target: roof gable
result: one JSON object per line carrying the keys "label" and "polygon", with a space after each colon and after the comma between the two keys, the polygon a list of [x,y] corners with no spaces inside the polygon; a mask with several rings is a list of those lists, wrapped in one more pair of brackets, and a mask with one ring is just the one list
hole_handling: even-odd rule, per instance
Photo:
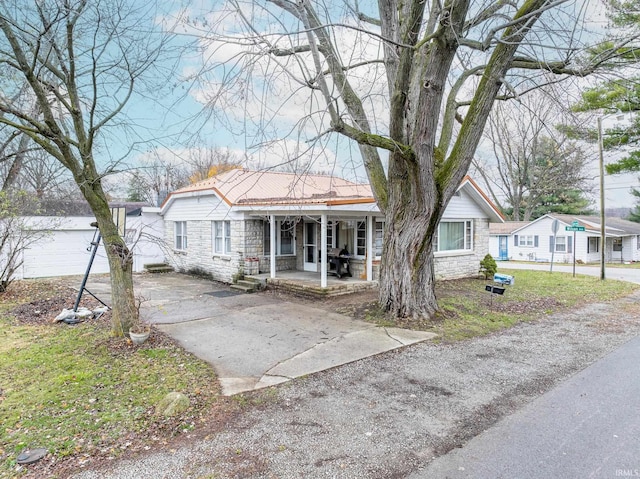
{"label": "roof gable", "polygon": [[464,177],[462,182],[458,189],[466,191],[487,215],[489,218],[490,222],[497,222],[501,223],[504,222],[504,217],[497,207],[494,204],[487,196],[472,178],[467,175]]}
{"label": "roof gable", "polygon": [[[556,219],[565,226],[571,226],[575,221],[580,226],[585,227],[585,231],[592,233],[600,233],[600,227],[601,221],[599,216],[593,215],[568,215],[548,213],[533,221],[529,222],[518,228],[511,231],[511,234],[516,234],[545,219]],[[619,218],[605,218],[606,234],[612,236],[640,235],[640,223],[636,223]]]}

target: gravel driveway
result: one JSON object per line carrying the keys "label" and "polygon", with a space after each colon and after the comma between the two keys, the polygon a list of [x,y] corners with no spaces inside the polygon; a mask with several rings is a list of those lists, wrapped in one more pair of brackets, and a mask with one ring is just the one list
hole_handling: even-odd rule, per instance
{"label": "gravel driveway", "polygon": [[249,407],[229,424],[224,432],[136,457],[112,463],[106,470],[81,472],[72,477],[77,479],[136,478],[385,478],[402,478],[423,467],[433,459],[462,444],[485,429],[640,332],[640,292],[611,304],[594,304],[484,337],[452,344],[425,343],[366,359],[251,395],[260,403]]}

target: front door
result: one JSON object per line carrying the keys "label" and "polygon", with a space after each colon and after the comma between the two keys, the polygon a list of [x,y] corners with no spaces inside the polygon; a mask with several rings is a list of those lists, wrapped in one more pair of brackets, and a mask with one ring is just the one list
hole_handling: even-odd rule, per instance
{"label": "front door", "polygon": [[317,264],[317,241],[316,228],[317,224],[314,222],[304,222],[304,271],[316,272],[318,271]]}
{"label": "front door", "polygon": [[499,259],[502,260],[508,260],[508,236],[499,236]]}

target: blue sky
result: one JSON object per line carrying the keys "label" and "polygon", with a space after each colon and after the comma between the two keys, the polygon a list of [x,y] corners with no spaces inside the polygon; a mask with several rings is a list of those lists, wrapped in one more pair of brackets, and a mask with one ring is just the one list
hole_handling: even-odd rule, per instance
{"label": "blue sky", "polygon": [[[254,154],[256,145],[261,141],[260,157],[252,157],[255,162],[249,166],[281,166],[282,159],[300,156],[302,162],[314,158],[313,169],[352,179],[364,179],[364,172],[356,145],[352,142],[331,134],[319,145],[313,145],[309,140],[321,130],[324,119],[320,113],[315,113],[313,121],[299,126],[299,133],[293,130],[296,121],[307,111],[322,107],[303,94],[291,93],[296,87],[290,78],[283,78],[279,88],[257,88],[252,98],[250,89],[243,91],[240,77],[234,78],[235,96],[227,97],[211,109],[203,109],[203,104],[209,100],[217,79],[229,71],[221,68],[210,71],[208,77],[209,84],[201,81],[195,85],[184,79],[188,76],[202,71],[202,61],[196,54],[182,58],[177,71],[179,78],[165,86],[158,98],[151,99],[139,97],[133,100],[128,109],[138,126],[136,134],[127,141],[138,138],[150,142],[142,145],[141,152],[128,160],[129,164],[144,163],[144,150],[155,146],[162,156],[179,158],[187,155],[190,148],[214,146],[229,148],[241,156],[247,152]],[[202,21],[224,24],[228,33],[234,33],[233,15],[221,8],[225,3],[218,1],[194,0],[190,3],[190,22],[184,26],[183,33],[195,33],[203,26]],[[607,178],[607,199],[612,205],[621,206],[632,203],[632,198],[628,193],[628,187],[637,184],[636,174]],[[262,137],[255,129],[259,119],[250,117],[241,110],[254,108],[256,115],[268,112],[256,102],[263,99],[285,101],[286,108],[274,107],[267,113],[275,112],[275,121],[269,124]],[[212,62],[231,59],[238,49],[238,45],[199,41],[197,45]],[[370,91],[368,108],[374,111],[384,111],[375,96],[381,92]],[[378,46],[372,43],[360,46],[359,55],[378,54]],[[596,23],[603,19],[595,1],[588,4],[593,10],[588,16]],[[178,0],[166,0],[163,9],[175,11],[182,3]],[[268,25],[276,19],[265,19],[265,28],[274,32],[280,27]],[[385,129],[386,114],[374,115],[383,122],[378,127]],[[179,41],[183,43],[193,41],[194,37],[186,36]],[[284,127],[291,128],[292,134],[285,139]],[[346,31],[342,33],[347,41],[352,32]],[[482,145],[478,154],[486,155]],[[371,70],[371,75],[379,75],[379,71]]]}

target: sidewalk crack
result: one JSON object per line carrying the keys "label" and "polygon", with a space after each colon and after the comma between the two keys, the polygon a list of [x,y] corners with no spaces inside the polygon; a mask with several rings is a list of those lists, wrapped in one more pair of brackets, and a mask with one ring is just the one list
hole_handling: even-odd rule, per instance
{"label": "sidewalk crack", "polygon": [[391,339],[395,341],[402,346],[405,346],[405,344],[401,341],[398,339],[394,337],[388,332],[387,328],[383,328],[387,336]]}

